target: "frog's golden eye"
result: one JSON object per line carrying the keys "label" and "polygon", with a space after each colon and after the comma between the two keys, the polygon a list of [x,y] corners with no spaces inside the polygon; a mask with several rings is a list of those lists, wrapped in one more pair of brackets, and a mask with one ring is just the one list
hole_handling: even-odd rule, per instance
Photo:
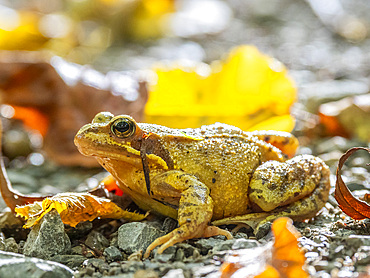
{"label": "frog's golden eye", "polygon": [[135,124],[132,120],[125,118],[121,118],[116,120],[115,120],[111,126],[111,130],[117,137],[122,138],[126,138],[130,136],[135,133],[136,128]]}

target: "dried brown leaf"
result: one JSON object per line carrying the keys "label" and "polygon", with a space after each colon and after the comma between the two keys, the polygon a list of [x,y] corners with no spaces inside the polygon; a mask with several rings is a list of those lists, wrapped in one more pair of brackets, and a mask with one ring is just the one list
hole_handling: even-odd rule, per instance
{"label": "dried brown leaf", "polygon": [[350,149],[340,158],[337,169],[336,174],[336,179],[337,177],[335,188],[335,192],[334,196],[338,203],[338,204],[342,211],[352,218],[356,220],[362,220],[360,219],[370,218],[370,207],[367,203],[360,200],[354,197],[347,187],[342,179],[340,172],[346,160],[355,152],[359,150],[364,150],[370,153],[370,148],[356,147]]}

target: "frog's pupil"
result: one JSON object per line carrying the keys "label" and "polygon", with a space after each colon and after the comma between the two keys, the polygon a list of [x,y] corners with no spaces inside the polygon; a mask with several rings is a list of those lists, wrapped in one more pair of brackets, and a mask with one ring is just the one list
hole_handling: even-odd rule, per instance
{"label": "frog's pupil", "polygon": [[115,129],[118,131],[122,133],[123,133],[127,132],[130,128],[130,124],[125,121],[121,121],[117,123],[116,122]]}

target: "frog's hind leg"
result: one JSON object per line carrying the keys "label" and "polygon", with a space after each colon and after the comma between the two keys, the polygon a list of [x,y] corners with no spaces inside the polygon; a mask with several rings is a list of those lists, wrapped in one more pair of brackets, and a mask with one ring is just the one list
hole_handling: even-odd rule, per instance
{"label": "frog's hind leg", "polygon": [[155,247],[160,246],[158,250],[159,254],[169,247],[179,242],[189,239],[203,237],[208,237],[218,235],[223,235],[229,238],[233,238],[229,232],[214,226],[208,226],[213,214],[213,203],[209,189],[206,185],[199,181],[195,176],[187,174],[181,171],[173,170],[156,176],[150,181],[152,182],[151,189],[154,196],[159,197],[163,196],[180,195],[178,211],[178,219],[179,227],[166,235],[157,239],[148,246],[143,258],[147,258]]}
{"label": "frog's hind leg", "polygon": [[294,155],[299,145],[299,143],[296,137],[291,134],[287,132],[276,131],[268,130],[270,131],[266,131],[260,130],[262,131],[254,131],[249,133],[254,136],[255,136],[259,139],[264,141],[276,147],[282,151],[288,158],[292,158]]}
{"label": "frog's hind leg", "polygon": [[258,229],[265,223],[283,216],[289,217],[295,220],[301,220],[313,217],[325,204],[328,198],[330,187],[330,170],[321,159],[310,155],[304,155],[295,157],[285,162],[270,161],[263,164],[257,168],[252,178],[250,185],[250,200],[255,210],[262,211],[245,215],[220,220],[213,222],[214,225],[233,224],[243,223],[251,226],[258,234]]}

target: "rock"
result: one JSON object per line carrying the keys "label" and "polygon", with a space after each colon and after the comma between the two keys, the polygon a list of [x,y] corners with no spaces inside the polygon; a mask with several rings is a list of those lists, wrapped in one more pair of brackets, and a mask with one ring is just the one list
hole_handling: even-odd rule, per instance
{"label": "rock", "polygon": [[76,246],[72,248],[71,247],[71,252],[69,252],[73,255],[83,255],[83,247],[79,245]]}
{"label": "rock", "polygon": [[4,244],[5,242],[4,251],[8,252],[17,253],[19,252],[19,248],[18,245],[13,237],[12,237],[5,239]]}
{"label": "rock", "polygon": [[39,278],[46,278],[44,277],[53,278],[69,278],[73,277],[73,271],[67,267],[63,265],[58,263],[35,258],[29,258],[22,255],[17,254],[13,253],[0,251],[0,277],[16,278],[20,277]]}
{"label": "rock", "polygon": [[81,222],[76,225],[76,227],[70,227],[66,228],[66,232],[69,237],[72,238],[80,238],[84,236],[89,233],[89,232],[93,227],[93,226],[92,222],[88,221],[84,221],[86,222]]}
{"label": "rock", "polygon": [[94,230],[90,232],[85,241],[86,246],[95,250],[102,251],[107,247],[109,246],[109,240],[106,238],[100,233]]}
{"label": "rock", "polygon": [[266,236],[271,230],[272,223],[271,222],[267,222],[258,227],[258,229],[255,235],[257,239],[260,239]]}
{"label": "rock", "polygon": [[121,268],[123,273],[128,273],[132,272],[133,273],[141,269],[144,269],[144,263],[141,261],[130,261],[122,265]]}
{"label": "rock", "polygon": [[240,239],[236,239],[231,248],[231,249],[235,250],[242,249],[254,248],[258,246],[258,241],[252,239],[238,238]]}
{"label": "rock", "polygon": [[79,255],[55,255],[49,260],[60,263],[69,267],[70,268],[76,268],[80,266],[86,259],[86,257]]}
{"label": "rock", "polygon": [[134,274],[134,278],[158,278],[158,274],[155,271],[151,270],[139,270]]}
{"label": "rock", "polygon": [[173,270],[169,270],[166,275],[163,276],[163,278],[185,278],[184,271],[181,269],[171,269]]}
{"label": "rock", "polygon": [[169,217],[165,218],[165,219],[163,223],[162,228],[162,229],[166,234],[170,232],[176,228],[178,226],[178,222],[175,220]]}
{"label": "rock", "polygon": [[227,240],[220,243],[216,245],[212,248],[212,253],[216,253],[221,251],[230,250],[235,242],[236,242],[236,239],[229,239],[231,240]]}
{"label": "rock", "polygon": [[23,225],[23,221],[18,217],[16,217],[14,213],[10,211],[6,211],[0,214],[0,230],[2,231],[5,229],[14,229],[21,228]]}
{"label": "rock", "polygon": [[54,210],[45,215],[39,223],[35,225],[29,234],[26,242],[24,248],[24,255],[29,256],[36,257],[46,259],[58,254],[65,254],[69,253],[71,248],[71,244],[69,238],[64,230],[64,225],[58,213]]}
{"label": "rock", "polygon": [[109,246],[109,247],[105,249],[103,254],[108,262],[119,261],[123,259],[122,253],[121,253],[117,247],[113,246]]}
{"label": "rock", "polygon": [[140,222],[133,222],[127,223],[122,225],[118,230],[118,245],[120,249],[129,254],[141,250],[145,251],[148,246],[157,238],[164,235],[164,232],[148,224]]}
{"label": "rock", "polygon": [[163,263],[168,262],[174,260],[176,253],[177,248],[175,246],[171,246],[164,250],[162,254],[158,254],[155,249],[154,254],[154,258],[158,261]]}
{"label": "rock", "polygon": [[346,243],[350,246],[356,248],[358,248],[362,246],[370,246],[370,235],[351,235],[346,239]]}
{"label": "rock", "polygon": [[198,240],[195,244],[198,249],[199,247],[199,250],[202,255],[206,255],[208,252],[208,251],[221,244],[225,241],[224,240],[215,238],[205,238],[207,239],[202,239]]}
{"label": "rock", "polygon": [[177,249],[179,250],[183,250],[185,257],[187,257],[192,256],[194,251],[196,248],[193,246],[187,243],[183,242],[176,244]]}
{"label": "rock", "polygon": [[91,267],[96,269],[94,270],[98,270],[101,274],[102,273],[109,270],[109,265],[102,259],[93,258],[91,259],[86,260],[83,264],[86,268]]}

